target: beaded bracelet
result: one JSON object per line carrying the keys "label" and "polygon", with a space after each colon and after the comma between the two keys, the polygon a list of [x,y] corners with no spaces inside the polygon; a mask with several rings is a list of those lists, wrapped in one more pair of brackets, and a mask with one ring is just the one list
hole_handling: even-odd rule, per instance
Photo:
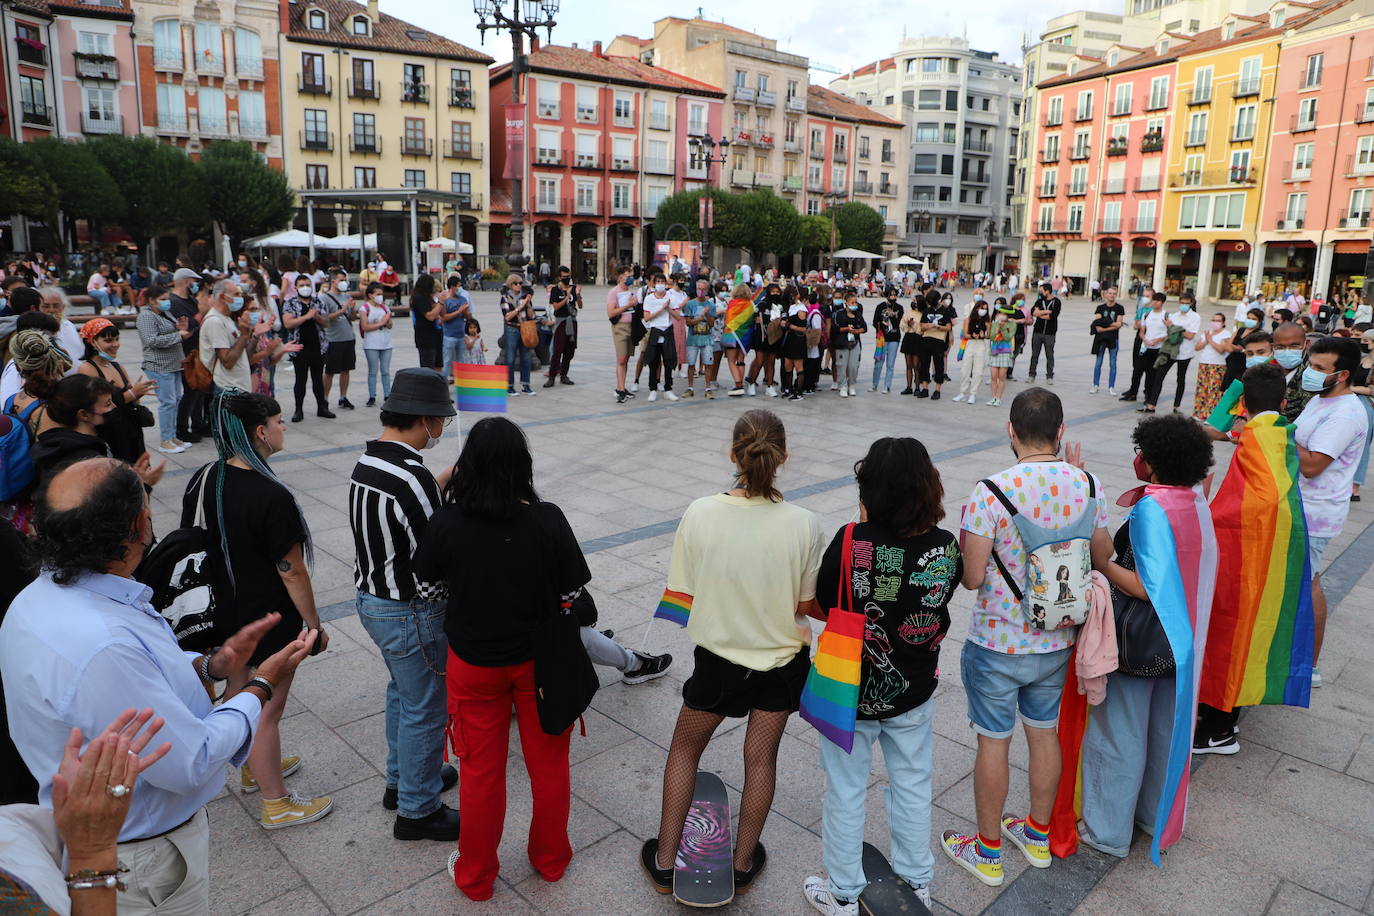
{"label": "beaded bracelet", "polygon": [[130,869],[125,866],[121,865],[115,869],[104,871],[97,871],[90,869],[84,869],[68,874],[65,879],[68,888],[72,890],[95,889],[115,889],[121,892],[128,891],[125,882],[118,876],[129,873]]}

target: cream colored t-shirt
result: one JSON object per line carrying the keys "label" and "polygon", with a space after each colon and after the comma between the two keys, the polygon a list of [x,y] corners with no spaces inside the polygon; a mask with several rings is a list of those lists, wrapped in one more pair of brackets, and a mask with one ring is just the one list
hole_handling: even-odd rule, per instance
{"label": "cream colored t-shirt", "polygon": [[199,356],[202,363],[210,368],[214,385],[224,389],[237,388],[244,391],[251,391],[251,375],[246,354],[241,354],[232,369],[226,369],[215,354],[216,349],[231,349],[237,341],[239,334],[236,321],[212,309],[202,321],[199,345]]}
{"label": "cream colored t-shirt", "polygon": [[805,618],[796,617],[797,604],[814,598],[817,574],[826,545],[818,517],[809,510],[788,503],[718,494],[695,500],[686,511],[675,536],[667,588],[694,596],[687,632],[694,643],[723,658],[753,670],[763,671],[782,666],[811,641],[811,630]]}

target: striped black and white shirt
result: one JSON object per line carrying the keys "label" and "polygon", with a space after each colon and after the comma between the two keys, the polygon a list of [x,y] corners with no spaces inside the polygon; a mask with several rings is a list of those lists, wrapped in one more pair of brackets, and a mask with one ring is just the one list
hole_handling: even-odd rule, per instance
{"label": "striped black and white shirt", "polygon": [[408,601],[415,597],[435,599],[447,596],[445,584],[416,581],[413,569],[413,556],[429,519],[440,503],[440,490],[418,451],[401,442],[375,440],[367,443],[365,451],[352,472],[349,495],[349,511],[355,546],[355,588],[380,598],[397,601]]}

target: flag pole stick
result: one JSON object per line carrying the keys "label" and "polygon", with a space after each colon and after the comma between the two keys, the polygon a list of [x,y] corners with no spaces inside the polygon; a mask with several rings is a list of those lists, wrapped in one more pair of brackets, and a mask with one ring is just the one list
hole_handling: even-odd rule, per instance
{"label": "flag pole stick", "polygon": [[641,642],[641,654],[652,654],[648,652],[649,642],[649,637],[652,631],[652,628],[657,617],[651,617],[648,627],[646,627],[646,631],[643,639]]}

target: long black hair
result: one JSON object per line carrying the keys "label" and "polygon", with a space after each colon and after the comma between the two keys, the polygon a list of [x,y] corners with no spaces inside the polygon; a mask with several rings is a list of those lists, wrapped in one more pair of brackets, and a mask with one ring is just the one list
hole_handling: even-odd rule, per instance
{"label": "long black hair", "polygon": [[445,504],[453,505],[468,515],[492,521],[505,521],[515,516],[523,504],[532,504],[539,499],[532,482],[532,459],[526,437],[520,427],[506,418],[497,416],[482,419],[470,430],[443,495]]}

